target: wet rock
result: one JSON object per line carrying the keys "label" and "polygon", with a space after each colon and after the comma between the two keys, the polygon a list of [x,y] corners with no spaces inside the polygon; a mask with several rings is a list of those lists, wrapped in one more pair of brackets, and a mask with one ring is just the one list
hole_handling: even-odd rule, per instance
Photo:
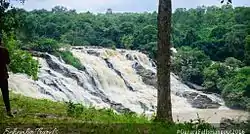
{"label": "wet rock", "polygon": [[116,109],[117,112],[122,113],[130,113],[134,114],[136,113],[132,111],[128,108],[125,108],[122,104],[118,103],[112,103],[111,101],[110,105],[112,109]]}
{"label": "wet rock", "polygon": [[220,129],[225,130],[246,130],[250,132],[249,124],[250,122],[237,120],[225,118],[222,118],[220,122]]}
{"label": "wet rock", "polygon": [[[39,62],[41,62],[42,67],[39,74],[39,80],[34,84],[39,89],[34,91],[42,97],[58,101],[67,101],[71,100],[74,102],[100,107],[111,108],[118,112],[137,112],[139,113],[143,111],[147,112],[156,109],[155,105],[157,96],[156,97],[157,79],[155,61],[151,60],[144,55],[137,52],[129,51],[124,50],[124,54],[118,53],[114,60],[104,59],[101,57],[88,56],[91,55],[100,56],[107,50],[103,48],[99,50],[89,47],[81,47],[84,54],[81,55],[81,51],[76,50],[71,52],[79,58],[84,65],[86,64],[86,70],[80,70],[69,65],[64,63],[56,57],[52,55],[43,53],[39,53],[35,54],[39,57]],[[171,83],[173,99],[177,99],[178,105],[175,109],[182,109],[182,106],[187,106],[187,108],[192,108],[188,103],[197,108],[218,108],[219,104],[212,101],[216,97],[213,95],[209,95],[198,93],[181,82],[178,77],[171,74]],[[118,66],[118,65],[127,65],[127,63],[131,63],[131,61],[134,62],[133,67],[134,71],[129,71],[129,73],[133,73],[133,77],[130,80],[130,75]],[[123,86],[124,85],[120,78],[122,78],[127,87]],[[30,91],[28,96],[34,96]],[[135,79],[140,76],[142,80]],[[135,91],[135,94],[134,94],[129,91]],[[129,59],[124,62],[124,58]],[[131,66],[129,66],[129,70],[132,70]],[[113,78],[106,78],[111,76]],[[121,61],[115,61],[121,59]],[[113,72],[117,74],[115,76]],[[186,98],[188,100],[187,104]],[[119,79],[119,81],[115,80]],[[144,86],[149,85],[151,86]]]}
{"label": "wet rock", "polygon": [[206,109],[216,109],[220,107],[221,105],[219,103],[215,102],[208,97],[204,95],[198,94],[200,93],[192,92],[185,92],[182,94],[181,95],[186,98],[188,102],[192,105],[193,108]]}
{"label": "wet rock", "polygon": [[133,61],[134,59],[132,55],[130,54],[126,54],[127,61],[128,60]]}
{"label": "wet rock", "polygon": [[[104,92],[97,87],[97,84],[95,78],[90,74],[89,73],[87,69],[82,72],[79,71],[74,68],[67,65],[65,65],[57,61],[58,59],[55,57],[51,55],[43,53],[36,53],[37,58],[38,57],[41,57],[45,59],[50,69],[57,72],[66,77],[72,79],[76,81],[78,85],[89,92],[90,94],[99,98],[105,103],[110,105],[111,107],[112,108],[118,112],[133,112],[128,108],[126,108],[123,104],[119,103],[116,102],[110,99],[109,98]],[[54,79],[52,80],[45,78],[40,77],[40,81],[41,81],[46,85],[50,87],[54,90],[58,91],[64,94],[71,100],[75,95],[71,90],[67,88],[67,86],[63,84],[60,80]],[[83,75],[84,75],[88,82],[95,89],[92,89],[86,85]],[[133,89],[131,86],[127,85],[130,90],[134,90]],[[111,63],[108,65],[112,68],[113,67],[112,63]],[[69,94],[73,96],[69,96],[66,92],[71,93]],[[124,84],[128,84],[130,83],[126,83]]]}
{"label": "wet rock", "polygon": [[126,51],[124,50],[120,50],[122,51],[118,51],[122,54],[126,53]]}
{"label": "wet rock", "polygon": [[190,82],[186,82],[188,81],[184,82],[184,84],[185,84],[189,87],[198,91],[204,91],[206,89],[204,87],[194,84]]}
{"label": "wet rock", "polygon": [[98,52],[94,50],[87,50],[87,53],[91,55],[93,55],[99,57],[100,56],[100,52]]}
{"label": "wet rock", "polygon": [[157,78],[156,74],[152,71],[148,69],[145,68],[137,62],[133,65],[134,70],[135,69],[137,73],[137,74],[141,76],[144,83],[148,85],[155,86],[153,87],[157,88]]}
{"label": "wet rock", "polygon": [[127,87],[130,91],[134,91],[133,87],[131,86],[127,80],[126,81],[124,77],[123,77],[121,72],[114,68],[113,64],[106,58],[104,60],[109,68],[110,68],[115,71],[115,72],[119,77],[120,75],[120,77],[124,82]]}
{"label": "wet rock", "polygon": [[152,67],[157,67],[156,63],[157,62],[151,59],[150,60]]}

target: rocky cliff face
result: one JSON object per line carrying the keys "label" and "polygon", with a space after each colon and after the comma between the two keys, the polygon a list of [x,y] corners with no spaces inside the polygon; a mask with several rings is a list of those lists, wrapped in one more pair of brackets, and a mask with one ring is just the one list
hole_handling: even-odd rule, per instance
{"label": "rocky cliff face", "polygon": [[[36,98],[43,98],[58,101],[71,101],[83,104],[87,106],[94,106],[100,108],[111,108],[119,112],[128,112],[143,113],[151,115],[156,109],[157,95],[156,64],[145,55],[137,51],[125,50],[115,50],[100,48],[74,47],[71,51],[75,57],[77,57],[85,68],[84,70],[79,70],[71,66],[64,63],[61,59],[49,54],[42,53],[38,53],[35,58],[37,58],[40,64],[39,81],[34,81],[22,74],[10,74],[10,86],[13,91],[24,95]],[[214,112],[224,111],[233,113],[229,116],[235,116],[239,113],[225,108],[223,100],[218,96],[211,94],[207,94],[191,89],[177,79],[179,78],[173,74],[171,76],[172,98],[173,112],[176,120],[178,114],[179,120],[187,120],[193,118],[197,112],[206,115],[214,116]],[[215,109],[208,114],[203,109],[208,109],[206,108]]]}

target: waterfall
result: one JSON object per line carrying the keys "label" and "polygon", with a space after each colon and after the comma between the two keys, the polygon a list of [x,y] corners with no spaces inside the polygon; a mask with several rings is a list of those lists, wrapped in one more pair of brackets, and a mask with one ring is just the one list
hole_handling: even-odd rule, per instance
{"label": "waterfall", "polygon": [[[137,51],[117,49],[117,50],[93,47],[72,47],[71,51],[75,57],[79,59],[85,70],[79,70],[70,65],[64,63],[61,59],[49,54],[41,53],[37,58],[41,67],[39,72],[38,81],[34,81],[24,74],[10,74],[10,87],[13,92],[39,99],[41,98],[56,101],[70,101],[80,103],[86,106],[94,106],[98,108],[111,108],[118,112],[134,112],[139,114],[144,113],[150,116],[156,111],[157,96],[157,91],[156,66],[154,62],[143,53]],[[217,120],[224,116],[236,116],[240,112],[226,108],[222,99],[214,94],[206,94],[190,88],[181,82],[178,77],[171,73],[171,96],[173,108],[173,114],[175,119],[184,120],[195,118],[197,112],[206,118],[208,116],[214,116]],[[216,113],[219,117],[219,118],[213,114]],[[223,113],[231,113],[228,115]]]}

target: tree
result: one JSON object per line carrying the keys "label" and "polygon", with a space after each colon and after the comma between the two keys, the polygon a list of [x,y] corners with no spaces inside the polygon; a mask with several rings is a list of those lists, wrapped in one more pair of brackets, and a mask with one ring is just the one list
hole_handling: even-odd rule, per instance
{"label": "tree", "polygon": [[144,49],[148,46],[146,45],[152,42],[156,42],[157,40],[157,27],[152,25],[147,25],[141,29],[136,36],[134,45],[135,49],[146,50]]}
{"label": "tree", "polygon": [[250,65],[250,35],[248,35],[245,40],[246,44],[245,42],[245,63],[248,65]]}
{"label": "tree", "polygon": [[217,62],[214,63],[209,66],[210,67],[205,68],[203,74],[204,72],[204,81],[203,85],[206,89],[206,91],[218,93],[221,93],[222,90],[224,85],[224,80],[226,79],[232,74],[233,70],[230,69],[228,65],[227,67],[225,64]]}
{"label": "tree", "polygon": [[110,48],[115,46],[115,45],[114,41],[110,40],[105,38],[106,39],[102,39],[104,40],[100,43],[100,46],[105,47],[106,47]]}
{"label": "tree", "polygon": [[112,14],[113,13],[111,8],[108,8],[106,12],[106,14]]}
{"label": "tree", "polygon": [[195,30],[192,29],[187,32],[185,37],[183,41],[182,40],[182,45],[190,46],[191,45],[197,41],[200,40],[199,37],[198,33],[197,35],[195,31]]}
{"label": "tree", "polygon": [[[157,68],[158,88],[157,114],[156,119],[156,120],[173,122],[172,113],[171,99],[170,80],[170,65],[171,67],[170,59],[171,53],[170,49],[171,45],[170,46],[171,40],[171,27],[172,7],[171,3],[172,4],[171,0],[159,0],[158,15],[158,37]],[[228,0],[228,4],[232,2],[232,0]],[[225,0],[220,1],[223,3],[224,1]]]}
{"label": "tree", "polygon": [[225,59],[225,65],[232,68],[233,69],[235,69],[243,67],[244,65],[241,61],[232,57],[229,57]]}
{"label": "tree", "polygon": [[193,49],[190,47],[180,47],[182,48],[178,49],[178,53],[174,54],[174,59],[172,64],[172,68],[175,74],[179,75],[182,79],[182,80],[187,81],[200,85],[203,83],[203,70],[212,63],[208,56],[203,53],[205,52],[203,52],[198,49],[197,48]]}
{"label": "tree", "polygon": [[228,30],[224,25],[220,25],[216,27],[212,29],[212,30],[209,36],[212,38],[218,39],[222,39],[224,35],[228,32]]}
{"label": "tree", "polygon": [[44,52],[50,52],[48,53],[56,52],[60,47],[57,41],[52,39],[46,38],[40,38],[42,39],[38,40],[37,45],[35,45],[32,47],[32,51],[33,50]]}
{"label": "tree", "polygon": [[[0,32],[2,35],[2,29],[3,31],[2,27],[3,29],[4,20],[5,12],[10,6],[10,1],[8,0],[0,0]],[[24,3],[25,0],[16,0],[14,1],[20,1],[18,2]]]}
{"label": "tree", "polygon": [[156,117],[156,120],[161,121],[173,122],[172,113],[171,95],[170,84],[170,65],[171,67],[170,59],[171,53],[170,49],[171,45],[170,46],[171,38],[171,24],[172,8],[172,4],[171,0],[159,0],[158,15],[158,37],[157,68],[158,89],[157,114]]}
{"label": "tree", "polygon": [[[227,0],[227,4],[233,3],[232,2],[232,0]],[[221,0],[221,3],[224,3],[225,0]]]}
{"label": "tree", "polygon": [[250,107],[250,67],[243,67],[237,71],[237,74],[232,77],[229,78],[231,79],[228,79],[225,85],[222,93],[222,97],[224,98],[226,105],[232,108],[249,109]]}
{"label": "tree", "polygon": [[119,28],[121,30],[121,34],[128,35],[129,34],[133,34],[134,30],[134,28],[135,28],[133,23],[129,22],[125,22],[121,24]]}
{"label": "tree", "polygon": [[59,12],[65,12],[69,10],[65,7],[61,6],[54,6],[56,7],[52,8],[52,12],[54,13]]}
{"label": "tree", "polygon": [[134,37],[131,35],[124,35],[121,39],[121,43],[123,44],[126,49],[130,49],[133,44],[134,40]]}

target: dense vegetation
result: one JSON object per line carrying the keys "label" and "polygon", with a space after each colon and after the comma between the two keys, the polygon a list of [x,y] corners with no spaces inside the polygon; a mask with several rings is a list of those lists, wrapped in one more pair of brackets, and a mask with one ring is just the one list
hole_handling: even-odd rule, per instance
{"label": "dense vegetation", "polygon": [[54,55],[62,58],[65,63],[71,65],[76,68],[80,70],[84,70],[85,68],[81,63],[79,59],[73,56],[73,54],[68,50],[64,51],[58,51],[53,53]]}
{"label": "dense vegetation", "polygon": [[[18,95],[11,94],[12,101],[11,102],[13,109],[18,115],[14,118],[7,118],[4,114],[4,109],[0,109],[0,122],[1,124],[0,129],[0,133],[7,133],[5,128],[19,128],[14,132],[19,133],[16,131],[25,131],[29,128],[34,131],[37,128],[43,128],[44,130],[48,130],[53,131],[56,127],[58,131],[57,133],[61,133],[65,134],[72,133],[106,133],[111,134],[122,133],[120,134],[127,133],[135,134],[144,133],[170,133],[172,134],[177,133],[178,130],[192,131],[196,130],[213,129],[212,126],[206,123],[201,119],[195,120],[191,122],[171,124],[161,123],[154,122],[143,115],[138,115],[126,113],[120,114],[115,113],[112,109],[96,109],[92,107],[84,107],[83,105],[70,103],[56,102],[45,100],[34,99]],[[0,105],[4,105],[2,101],[0,101]],[[10,134],[12,130],[7,130]]]}
{"label": "dense vegetation", "polygon": [[[207,92],[213,92],[221,94],[226,101],[226,104],[231,107],[245,109],[249,108],[250,104],[249,98],[250,82],[249,78],[250,54],[250,7],[233,7],[229,5],[225,5],[220,8],[215,6],[207,7],[199,7],[195,9],[186,9],[182,8],[178,9],[173,13],[172,38],[172,45],[177,48],[178,53],[174,55],[172,68],[174,72],[180,76],[184,81],[188,81],[205,87]],[[75,45],[90,45],[116,48],[137,49],[149,54],[152,58],[156,58],[157,45],[157,13],[119,13],[93,14],[89,12],[83,13],[76,13],[76,11],[57,6],[50,11],[44,10],[35,10],[28,12],[22,9],[16,9],[8,10],[5,18],[4,31],[11,31],[15,33],[15,39],[19,44],[19,48],[49,52],[53,53],[64,44]],[[77,60],[68,52],[64,52],[59,54],[67,63],[72,64],[78,68],[82,68]]]}
{"label": "dense vegetation", "polygon": [[38,76],[39,64],[37,60],[33,59],[32,55],[28,52],[20,49],[20,41],[19,43],[16,39],[15,41],[14,37],[12,33],[8,38],[6,34],[4,34],[4,38],[3,39],[5,43],[5,46],[8,48],[9,54],[11,61],[9,66],[8,66],[10,70],[14,73],[24,73],[32,77],[32,79],[37,80],[38,78]]}

